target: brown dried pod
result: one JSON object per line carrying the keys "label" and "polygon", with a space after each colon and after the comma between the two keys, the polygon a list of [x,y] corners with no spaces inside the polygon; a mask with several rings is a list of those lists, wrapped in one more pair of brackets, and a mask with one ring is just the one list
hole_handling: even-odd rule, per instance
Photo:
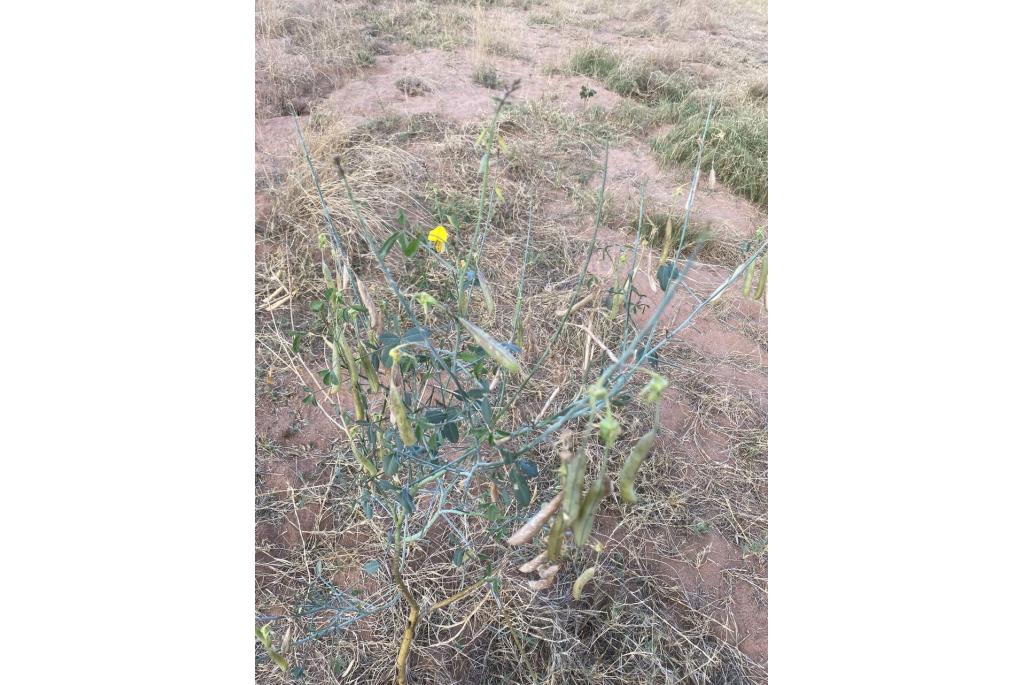
{"label": "brown dried pod", "polygon": [[564,493],[559,493],[555,498],[548,502],[525,524],[508,539],[509,546],[515,546],[529,541],[538,533],[544,524],[558,509],[562,502]]}

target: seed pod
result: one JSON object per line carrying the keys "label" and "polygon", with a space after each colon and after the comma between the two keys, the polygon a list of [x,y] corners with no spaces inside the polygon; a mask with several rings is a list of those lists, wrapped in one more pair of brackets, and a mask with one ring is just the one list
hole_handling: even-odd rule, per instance
{"label": "seed pod", "polygon": [[563,434],[564,446],[560,454],[565,475],[563,482],[563,490],[565,497],[562,508],[562,513],[567,523],[572,524],[578,516],[583,497],[583,479],[586,469],[586,453],[582,445],[575,454],[569,448],[572,434],[567,432]]}
{"label": "seed pod", "polygon": [[768,257],[767,254],[763,257],[761,264],[760,279],[753,298],[755,300],[760,299],[764,293],[766,287],[768,275]]}
{"label": "seed pod", "polygon": [[603,499],[606,489],[604,478],[599,478],[592,484],[583,501],[578,518],[574,522],[572,528],[577,545],[583,546],[588,540],[593,524],[594,517],[598,503]]}
{"label": "seed pod", "polygon": [[378,472],[377,468],[362,452],[358,447],[355,447],[353,451],[357,460],[366,472],[372,477],[376,476]]}
{"label": "seed pod", "polygon": [[546,578],[531,581],[527,584],[530,589],[535,590],[549,589],[554,584],[555,576],[551,575]]}
{"label": "seed pod", "polygon": [[525,543],[533,538],[543,525],[558,509],[562,502],[564,493],[559,493],[556,497],[548,502],[525,524],[508,539],[508,545],[513,546]]}
{"label": "seed pod", "polygon": [[622,310],[624,301],[624,296],[620,293],[615,293],[612,298],[610,317],[614,320]]}
{"label": "seed pod", "polygon": [[743,293],[744,297],[749,297],[753,274],[754,270],[752,263],[751,265],[747,270],[744,278]]}
{"label": "seed pod", "polygon": [[518,373],[520,369],[519,364],[513,355],[496,341],[488,334],[478,327],[459,316],[458,320],[469,332],[480,347],[503,368],[512,373]]}
{"label": "seed pod", "polygon": [[341,371],[341,356],[338,344],[330,344],[332,355],[332,365],[331,369],[333,373],[336,382],[329,385],[328,390],[328,394],[333,394],[338,392],[340,387]]}
{"label": "seed pod", "polygon": [[376,306],[371,297],[367,288],[363,282],[357,276],[356,281],[356,285],[360,298],[367,309],[371,329],[377,338],[383,330],[383,324],[381,320]]}
{"label": "seed pod", "polygon": [[376,393],[380,392],[381,387],[378,375],[371,361],[371,358],[365,349],[360,349],[360,360],[365,374],[368,380],[371,392]]}
{"label": "seed pod", "polygon": [[547,558],[547,550],[545,550],[529,561],[521,565],[518,570],[523,573],[529,573],[535,571]]}
{"label": "seed pod", "polygon": [[417,443],[415,430],[409,418],[402,398],[402,394],[397,385],[392,383],[390,387],[389,396],[390,415],[392,423],[397,427],[402,441],[405,446],[411,446]]}
{"label": "seed pod", "polygon": [[554,578],[560,568],[560,564],[550,564],[539,568],[537,572],[540,579]]}
{"label": "seed pod", "polygon": [[572,596],[577,601],[581,599],[583,589],[590,580],[592,580],[596,573],[596,567],[592,566],[583,571],[573,584]]}
{"label": "seed pod", "polygon": [[565,521],[564,517],[559,515],[555,519],[549,531],[547,543],[547,559],[551,562],[556,562],[560,559],[564,534]]}
{"label": "seed pod", "polygon": [[669,217],[664,228],[664,240],[662,252],[658,264],[659,268],[667,262],[670,249],[672,234],[672,226],[671,217]]}
{"label": "seed pod", "polygon": [[477,280],[480,286],[481,292],[483,296],[488,313],[493,317],[495,312],[495,304],[489,287],[485,279],[482,271],[478,270],[476,273]]}
{"label": "seed pod", "polygon": [[652,429],[641,437],[634,445],[620,473],[618,484],[619,491],[625,501],[631,504],[636,504],[638,499],[634,489],[634,482],[638,469],[648,455],[653,445],[656,435],[656,430]]}

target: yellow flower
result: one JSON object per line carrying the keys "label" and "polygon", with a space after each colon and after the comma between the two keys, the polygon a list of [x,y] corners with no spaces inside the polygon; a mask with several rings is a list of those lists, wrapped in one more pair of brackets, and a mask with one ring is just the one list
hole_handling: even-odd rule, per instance
{"label": "yellow flower", "polygon": [[448,239],[448,234],[446,229],[443,225],[439,225],[428,233],[428,240],[433,243],[437,252],[442,254],[445,250],[445,246]]}

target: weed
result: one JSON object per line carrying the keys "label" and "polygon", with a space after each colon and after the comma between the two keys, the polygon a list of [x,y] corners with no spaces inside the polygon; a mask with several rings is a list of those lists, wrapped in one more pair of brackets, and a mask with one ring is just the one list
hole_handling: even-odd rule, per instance
{"label": "weed", "polygon": [[[409,682],[410,660],[421,624],[430,625],[450,607],[498,592],[505,575],[485,559],[496,553],[487,543],[472,545],[466,537],[450,559],[475,577],[441,589],[421,576],[413,546],[426,540],[442,515],[453,516],[465,526],[482,519],[511,544],[533,544],[546,537],[548,562],[526,586],[535,590],[596,575],[601,558],[569,575],[558,571],[585,550],[604,499],[610,492],[612,455],[634,450],[620,481],[628,502],[640,502],[632,484],[656,435],[650,431],[639,446],[622,432],[628,405],[623,391],[648,377],[654,378],[638,396],[653,407],[655,431],[664,383],[646,362],[670,337],[656,341],[614,307],[597,333],[621,348],[620,361],[604,365],[584,363],[576,397],[526,420],[535,395],[530,383],[544,376],[544,368],[583,296],[603,204],[599,200],[595,228],[564,313],[540,352],[525,341],[527,309],[524,305],[533,223],[528,220],[517,279],[514,316],[498,317],[497,303],[494,262],[485,260],[496,206],[505,203],[504,193],[491,176],[491,158],[502,144],[503,111],[515,84],[502,97],[489,127],[477,137],[480,179],[476,196],[435,195],[433,229],[412,223],[401,209],[383,240],[355,196],[361,183],[354,142],[334,156],[339,186],[350,207],[344,224],[335,216],[319,177],[312,178],[327,227],[319,237],[321,281],[309,306],[311,319],[291,336],[278,334],[275,350],[278,361],[309,385],[313,401],[337,426],[347,465],[343,470],[354,515],[373,526],[385,525],[378,557],[361,565],[373,576],[385,566],[407,616],[394,663],[399,685]],[[562,439],[558,494],[517,533],[512,533],[532,507],[537,486],[552,487],[552,472],[542,473],[537,463],[560,430],[571,437]],[[356,256],[361,242],[384,280],[388,295],[373,294],[360,276],[369,266]],[[389,607],[359,603],[356,614],[364,618]],[[573,587],[576,598],[597,591],[580,579]],[[666,304],[676,292],[678,279],[663,283]],[[360,242],[353,242],[337,228],[352,223]],[[489,488],[489,501],[474,498],[473,484]],[[505,514],[496,503],[517,502],[518,513]],[[563,531],[572,533],[575,548],[563,547]],[[314,169],[313,157],[300,136],[308,168]],[[307,628],[307,641],[328,628]],[[600,465],[595,473],[590,466],[590,451]],[[722,286],[741,276],[739,269]]]}
{"label": "weed", "polygon": [[397,80],[395,84],[396,88],[405,95],[410,97],[423,95],[432,89],[420,78],[413,76],[404,76]]}
{"label": "weed", "polygon": [[474,69],[473,76],[473,81],[490,89],[497,89],[502,87],[502,83],[498,76],[497,70],[493,65],[486,63],[481,63]]}

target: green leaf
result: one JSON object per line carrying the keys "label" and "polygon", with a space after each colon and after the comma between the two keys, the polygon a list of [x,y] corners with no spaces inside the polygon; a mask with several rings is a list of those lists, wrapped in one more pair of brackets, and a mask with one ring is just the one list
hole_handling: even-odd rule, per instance
{"label": "green leaf", "polygon": [[448,422],[442,426],[441,432],[445,439],[452,443],[458,442],[460,433],[457,423],[453,422]]}
{"label": "green leaf", "polygon": [[425,344],[429,341],[430,331],[423,327],[414,327],[405,332],[402,338],[402,343],[416,343]]}
{"label": "green leaf", "polygon": [[394,333],[386,331],[380,335],[380,357],[383,362],[385,368],[391,369],[393,361],[390,355],[390,351],[395,347],[399,345],[401,341],[399,337]]}
{"label": "green leaf", "polygon": [[528,477],[531,478],[537,477],[538,473],[539,473],[537,465],[532,461],[527,459],[520,459],[517,463],[518,468]]}
{"label": "green leaf", "polygon": [[293,335],[292,342],[292,351],[298,353],[300,343],[303,333],[299,331],[295,331]]}
{"label": "green leaf", "polygon": [[310,305],[311,310],[314,312],[319,312],[322,310],[324,303],[320,300],[314,300]]}
{"label": "green leaf", "polygon": [[420,241],[420,236],[415,236],[404,245],[402,249],[403,253],[406,257],[412,257],[419,245]]}
{"label": "green leaf", "polygon": [[656,275],[659,285],[663,291],[667,291],[668,288],[671,281],[678,278],[681,274],[675,264],[669,264],[667,263],[658,268]]}
{"label": "green leaf", "polygon": [[366,573],[370,575],[374,575],[380,570],[381,566],[381,562],[377,560],[372,560],[362,565],[362,570]]}
{"label": "green leaf", "polygon": [[384,474],[389,477],[394,475],[397,471],[400,464],[400,460],[396,451],[393,451],[384,457]]}
{"label": "green leaf", "polygon": [[447,413],[444,409],[434,408],[427,408],[424,413],[424,417],[429,423],[437,425],[443,423],[447,417]]}
{"label": "green leaf", "polygon": [[456,567],[460,567],[463,563],[466,550],[460,547],[455,550],[453,557],[453,565]]}
{"label": "green leaf", "polygon": [[510,470],[510,482],[512,486],[514,495],[519,504],[524,505],[529,504],[531,497],[531,493],[528,485],[522,473],[517,469],[514,468]]}
{"label": "green leaf", "polygon": [[[381,246],[381,256],[385,258],[403,232],[400,231],[396,231],[387,238]],[[404,214],[402,218],[404,219]]]}
{"label": "green leaf", "polygon": [[414,510],[414,504],[408,489],[408,487],[403,487],[400,494],[399,499],[400,503],[407,514],[412,514]]}
{"label": "green leaf", "polygon": [[494,503],[488,503],[481,509],[481,515],[488,521],[492,523],[496,522],[500,517],[500,512]]}

